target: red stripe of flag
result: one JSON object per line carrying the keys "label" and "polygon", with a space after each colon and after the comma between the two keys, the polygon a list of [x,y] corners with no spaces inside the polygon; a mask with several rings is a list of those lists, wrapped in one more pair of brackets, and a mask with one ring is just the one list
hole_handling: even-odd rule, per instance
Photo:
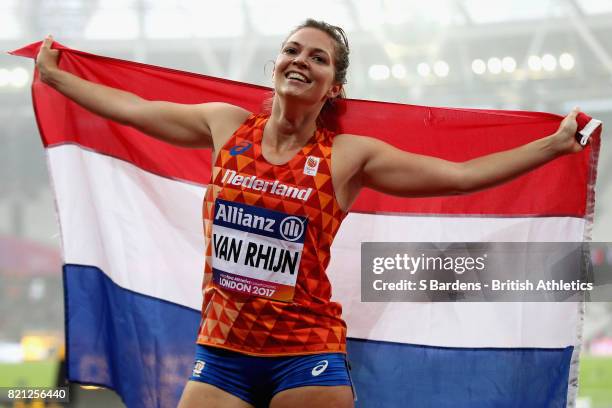
{"label": "red stripe of flag", "polygon": [[[340,122],[342,132],[375,136],[407,151],[435,156],[454,161],[461,161],[517,146],[553,133],[563,117],[549,113],[428,107],[358,100],[348,100],[340,106],[345,111]],[[388,196],[365,189],[352,207],[353,211],[375,213],[526,216],[566,216],[585,217],[590,189],[594,183],[595,165],[601,128],[593,136],[593,144],[582,153],[563,157],[509,183],[489,190],[463,196],[432,198],[400,198]],[[210,176],[210,151],[180,148],[150,138],[131,128],[106,120],[87,111],[38,80],[36,75],[32,88],[34,105],[43,142],[46,147],[71,143],[130,162],[143,169],[167,177],[207,184]],[[229,102],[255,112],[261,111],[262,101],[271,94],[268,88],[164,68],[94,55],[66,48],[56,43],[54,47],[63,49],[60,61],[61,68],[89,80],[129,91],[151,100],[163,100],[184,103],[200,103],[210,101]],[[34,58],[40,45],[40,41],[11,53]],[[580,113],[579,122],[583,127],[590,118]]]}

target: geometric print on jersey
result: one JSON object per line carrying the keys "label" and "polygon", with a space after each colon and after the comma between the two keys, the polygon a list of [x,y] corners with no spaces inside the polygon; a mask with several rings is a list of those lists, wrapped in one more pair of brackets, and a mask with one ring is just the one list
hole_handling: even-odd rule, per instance
{"label": "geometric print on jersey", "polygon": [[[328,352],[345,352],[346,325],[341,316],[342,310],[340,304],[331,301],[331,286],[325,271],[329,263],[331,244],[346,214],[339,207],[334,192],[331,177],[331,151],[333,134],[325,129],[318,129],[308,143],[287,163],[280,165],[270,164],[263,156],[261,146],[267,115],[251,115],[236,131],[217,155],[203,205],[204,234],[206,238],[202,318],[197,343],[255,355],[292,355]],[[293,301],[287,303],[226,290],[214,284],[212,277],[212,246],[211,239],[214,215],[214,206],[216,198],[308,218],[308,226],[304,242]],[[312,189],[306,200],[295,197],[278,195],[271,192],[223,183],[223,176],[229,170],[243,176],[255,176],[261,180],[275,181],[302,189]],[[310,155],[320,159],[315,175],[304,174],[305,163]]]}

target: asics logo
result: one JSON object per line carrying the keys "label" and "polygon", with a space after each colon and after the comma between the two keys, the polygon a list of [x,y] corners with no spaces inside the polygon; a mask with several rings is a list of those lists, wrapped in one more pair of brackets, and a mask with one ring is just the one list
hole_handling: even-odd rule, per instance
{"label": "asics logo", "polygon": [[312,376],[318,376],[325,371],[328,366],[328,362],[327,360],[323,360],[319,362],[318,362],[316,366],[312,369],[312,373],[311,371]]}
{"label": "asics logo", "polygon": [[235,156],[240,154],[248,150],[252,145],[253,144],[245,141],[244,141],[230,149],[230,154],[231,156]]}
{"label": "asics logo", "polygon": [[193,376],[200,376],[205,366],[205,362],[201,360],[197,360],[194,367],[193,372]]}

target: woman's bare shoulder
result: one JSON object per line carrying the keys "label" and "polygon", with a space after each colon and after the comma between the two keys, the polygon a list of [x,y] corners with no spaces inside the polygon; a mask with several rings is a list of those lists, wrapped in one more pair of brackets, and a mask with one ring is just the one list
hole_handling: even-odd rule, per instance
{"label": "woman's bare shoulder", "polygon": [[362,167],[367,157],[369,147],[374,139],[367,136],[343,133],[335,135],[333,139],[332,152],[333,161],[336,163],[336,168],[342,173],[347,173],[348,175],[352,175]]}
{"label": "woman's bare shoulder", "polygon": [[357,175],[361,172],[368,161],[375,157],[386,156],[389,150],[394,148],[392,146],[377,138],[369,136],[343,133],[336,135],[333,140],[332,155],[337,163],[337,168],[342,172],[346,173],[351,176]]}
{"label": "woman's bare shoulder", "polygon": [[251,114],[251,112],[241,107],[226,103],[218,102],[201,104],[203,114],[212,136],[215,150],[224,145],[231,136],[245,121]]}
{"label": "woman's bare shoulder", "polygon": [[227,103],[221,102],[213,102],[209,103],[205,103],[200,105],[208,123],[214,126],[222,125],[230,123],[237,123],[238,125],[244,122],[251,112],[241,107]]}
{"label": "woman's bare shoulder", "polygon": [[344,133],[334,135],[333,144],[333,149],[339,154],[345,154],[353,156],[354,158],[367,152],[370,147],[381,142],[375,138],[368,136]]}

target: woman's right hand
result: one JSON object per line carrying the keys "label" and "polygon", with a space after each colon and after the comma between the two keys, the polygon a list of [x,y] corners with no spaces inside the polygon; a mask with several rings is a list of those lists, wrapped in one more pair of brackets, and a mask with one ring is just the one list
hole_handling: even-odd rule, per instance
{"label": "woman's right hand", "polygon": [[46,83],[48,82],[53,71],[59,69],[58,67],[59,51],[51,48],[53,41],[53,37],[49,34],[43,41],[38,54],[36,58],[36,66],[39,71],[41,80]]}
{"label": "woman's right hand", "polygon": [[[185,147],[206,148],[220,148],[234,132],[246,119],[250,113],[243,108],[223,103],[184,104],[171,102],[146,100],[133,93],[87,80],[58,67],[60,51],[52,49],[53,39],[49,34],[43,41],[36,59],[36,64],[40,80],[89,111],[110,120],[135,128],[142,132],[165,142]],[[213,142],[213,132],[219,135],[217,143]],[[102,64],[97,68],[102,70]]]}

